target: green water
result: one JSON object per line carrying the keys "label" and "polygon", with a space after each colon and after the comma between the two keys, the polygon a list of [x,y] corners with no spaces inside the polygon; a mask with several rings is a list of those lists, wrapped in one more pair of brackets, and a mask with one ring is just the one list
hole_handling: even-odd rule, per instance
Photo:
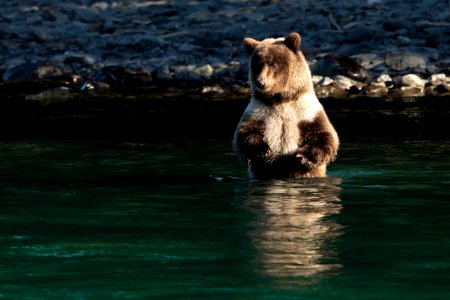
{"label": "green water", "polygon": [[19,139],[0,142],[0,298],[9,299],[450,299],[450,139],[395,139],[383,138],[343,139],[338,159],[329,169],[329,178],[318,180],[251,181],[247,179],[245,167],[236,160],[228,139],[168,139],[150,142],[135,142],[38,138]]}

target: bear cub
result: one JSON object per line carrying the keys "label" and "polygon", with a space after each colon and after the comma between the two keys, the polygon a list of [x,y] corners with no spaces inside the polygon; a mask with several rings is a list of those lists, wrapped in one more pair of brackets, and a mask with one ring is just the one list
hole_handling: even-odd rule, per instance
{"label": "bear cub", "polygon": [[310,69],[300,49],[301,38],[298,33],[294,32],[283,38],[268,38],[260,41],[250,38],[244,38],[245,49],[249,55],[249,82],[251,93],[251,99],[242,116],[236,129],[233,140],[233,146],[240,159],[248,165],[249,176],[256,179],[326,177],[326,167],[336,157],[339,144],[339,138],[314,92]]}

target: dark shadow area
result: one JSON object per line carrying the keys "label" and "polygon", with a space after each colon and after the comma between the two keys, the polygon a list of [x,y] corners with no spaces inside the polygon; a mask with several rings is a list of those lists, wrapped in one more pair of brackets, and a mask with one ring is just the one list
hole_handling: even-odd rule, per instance
{"label": "dark shadow area", "polygon": [[[147,94],[124,95],[120,94],[91,95],[81,94],[68,101],[51,103],[45,103],[14,98],[3,99],[0,114],[0,137],[53,136],[57,137],[98,138],[136,138],[150,141],[162,138],[186,137],[231,138],[238,121],[248,102],[248,97],[229,98],[196,94],[181,95]],[[432,137],[447,136],[450,123],[450,99],[446,97],[436,98],[404,98],[396,100],[387,100],[378,98],[336,99],[325,99],[321,100],[332,122],[342,138],[386,135],[391,136],[428,136]]]}

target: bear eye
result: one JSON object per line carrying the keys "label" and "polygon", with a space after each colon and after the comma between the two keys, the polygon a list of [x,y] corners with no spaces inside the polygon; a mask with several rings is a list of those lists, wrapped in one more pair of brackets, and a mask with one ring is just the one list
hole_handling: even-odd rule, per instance
{"label": "bear eye", "polygon": [[269,66],[269,67],[273,72],[276,68],[276,64],[274,63],[270,63]]}

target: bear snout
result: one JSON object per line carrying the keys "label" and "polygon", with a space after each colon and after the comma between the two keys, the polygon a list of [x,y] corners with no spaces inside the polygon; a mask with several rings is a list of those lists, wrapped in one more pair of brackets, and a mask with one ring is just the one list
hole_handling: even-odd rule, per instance
{"label": "bear snout", "polygon": [[261,79],[256,79],[255,82],[255,86],[259,89],[264,89],[266,85],[265,81]]}

